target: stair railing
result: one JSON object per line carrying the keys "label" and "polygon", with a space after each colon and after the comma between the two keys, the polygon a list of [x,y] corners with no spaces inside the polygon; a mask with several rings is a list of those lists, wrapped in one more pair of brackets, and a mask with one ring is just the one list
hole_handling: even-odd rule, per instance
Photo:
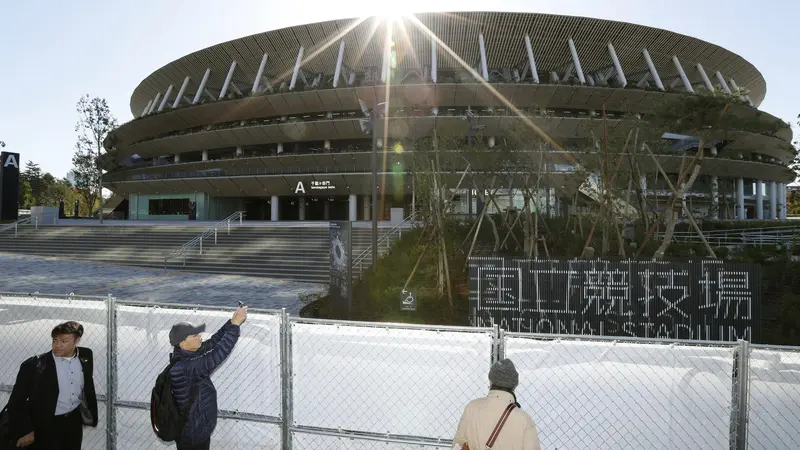
{"label": "stair railing", "polygon": [[[397,234],[397,239],[401,239],[403,229],[408,227],[416,213],[412,213],[412,214],[383,234],[377,241],[378,247],[380,250],[381,245],[385,243],[386,249],[390,248],[393,242],[392,237]],[[363,267],[367,258],[371,256],[372,246],[370,245],[355,258],[353,264],[353,270],[358,270],[359,278],[363,276]]]}
{"label": "stair railing", "polygon": [[4,225],[0,228],[0,233],[7,231],[13,228],[14,230],[14,238],[18,237],[18,230],[19,226],[30,223],[34,223],[36,231],[38,229],[39,217],[37,216],[35,217],[29,217],[15,221],[15,222]]}
{"label": "stair railing", "polygon": [[184,266],[186,261],[186,255],[194,248],[199,247],[199,251],[198,255],[202,257],[203,251],[203,241],[213,235],[215,246],[217,243],[217,236],[219,228],[227,227],[227,234],[230,235],[231,227],[231,223],[238,220],[240,225],[242,225],[243,218],[247,213],[244,211],[237,211],[224,219],[214,224],[197,236],[185,243],[180,247],[170,252],[164,253],[164,267],[166,271],[168,260],[177,258],[181,258]]}

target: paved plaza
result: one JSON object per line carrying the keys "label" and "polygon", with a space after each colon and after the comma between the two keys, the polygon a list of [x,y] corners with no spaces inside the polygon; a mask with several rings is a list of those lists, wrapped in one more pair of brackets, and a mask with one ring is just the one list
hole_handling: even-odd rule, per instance
{"label": "paved plaza", "polygon": [[223,306],[227,305],[234,307],[239,298],[252,307],[275,309],[285,308],[289,313],[297,315],[303,306],[299,294],[319,292],[325,289],[323,285],[263,278],[166,271],[157,269],[139,268],[15,254],[0,253],[0,269],[3,275],[0,285],[0,292],[89,295],[103,296],[111,294],[120,299],[129,300]]}

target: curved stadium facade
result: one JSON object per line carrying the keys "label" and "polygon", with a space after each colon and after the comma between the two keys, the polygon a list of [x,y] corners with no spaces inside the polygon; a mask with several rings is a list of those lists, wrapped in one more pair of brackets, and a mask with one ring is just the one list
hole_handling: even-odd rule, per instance
{"label": "curved stadium facade", "polygon": [[[397,145],[411,140],[435,136],[466,136],[468,127],[482,128],[474,136],[489,148],[502,145],[504,135],[517,126],[535,124],[564,147],[546,161],[557,181],[542,189],[549,208],[564,213],[576,204],[572,198],[590,201],[591,194],[576,195],[585,184],[559,155],[571,152],[569,142],[601,127],[600,110],[607,111],[606,129],[620,126],[624,117],[646,114],[655,104],[669,97],[713,89],[740,95],[746,104],[736,111],[780,124],[778,119],[755,110],[764,98],[767,84],[757,69],[738,55],[716,45],[665,30],[605,20],[536,14],[479,12],[473,13],[427,13],[391,20],[372,18],[331,21],[290,27],[241,38],[191,53],[156,70],[136,88],[129,103],[135,119],[117,128],[106,142],[104,186],[116,194],[118,211],[130,219],[217,220],[242,209],[251,220],[370,220],[372,138],[362,130],[364,114],[360,102],[385,112],[384,128],[376,130],[382,191],[391,192],[379,213],[382,220],[406,215],[415,207],[413,145]],[[788,125],[773,133],[729,132],[723,144],[713,149],[689,195],[692,208],[711,218],[786,218],[785,189],[795,176],[787,166],[794,157]],[[664,204],[671,191],[652,160],[643,162],[638,187],[652,205]],[[675,141],[671,151],[655,156],[667,172],[678,172],[683,154],[692,149],[692,139],[685,136],[664,136]],[[475,214],[483,207],[472,188],[455,193],[457,214]],[[496,209],[524,203],[521,192],[499,188]],[[455,187],[463,172],[456,170],[443,174],[447,186]]]}

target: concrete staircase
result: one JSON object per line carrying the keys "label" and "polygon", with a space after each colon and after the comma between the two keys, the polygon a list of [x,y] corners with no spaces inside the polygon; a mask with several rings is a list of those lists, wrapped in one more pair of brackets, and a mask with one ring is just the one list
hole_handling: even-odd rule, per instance
{"label": "concrete staircase", "polygon": [[[271,226],[232,226],[230,236],[224,228],[219,230],[215,246],[213,236],[204,241],[202,256],[197,247],[189,250],[185,256],[171,259],[166,264],[167,270],[182,270],[194,272],[254,276],[328,284],[330,244],[327,223],[314,224]],[[206,230],[207,226],[170,225],[140,226],[72,226],[68,225],[40,226],[37,230],[31,225],[21,225],[15,239],[13,229],[0,234],[0,252],[6,252],[144,267],[165,268],[164,255],[177,248]],[[353,259],[370,246],[370,229],[353,227]],[[395,239],[390,239],[381,243],[380,250],[385,251]],[[389,231],[389,227],[379,229],[381,235]]]}

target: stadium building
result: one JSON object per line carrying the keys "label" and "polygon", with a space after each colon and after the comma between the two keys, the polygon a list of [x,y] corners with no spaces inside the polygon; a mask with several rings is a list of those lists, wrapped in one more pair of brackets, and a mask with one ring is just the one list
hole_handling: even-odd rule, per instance
{"label": "stadium building", "polygon": [[[591,200],[591,176],[575,183],[575,167],[563,158],[571,140],[604,125],[611,130],[627,117],[646,114],[658,102],[670,96],[722,90],[744,99],[731,113],[758,117],[776,124],[776,131],[760,133],[734,130],[712,148],[688,197],[693,209],[712,219],[785,219],[786,184],[795,178],[788,166],[794,156],[791,129],[777,118],[756,109],[766,95],[766,81],[752,64],[731,51],[701,40],[662,29],[598,19],[526,13],[468,12],[419,14],[400,18],[368,18],[328,21],[270,31],[222,43],[179,58],[150,74],[134,91],[129,104],[135,119],[117,128],[106,141],[104,186],[116,194],[108,206],[130,220],[215,220],[244,209],[249,220],[370,220],[373,138],[365,131],[365,108],[382,113],[373,134],[379,151],[380,189],[385,192],[381,221],[407,216],[415,207],[413,148],[407,141],[434,136],[466,136],[468,127],[476,127],[475,137],[489,148],[502,145],[504,133],[518,125],[535,124],[564,147],[546,162],[558,180],[540,191],[555,214],[569,211],[579,191],[584,202]],[[653,161],[643,165],[636,189],[654,205],[663,205],[671,191]],[[673,153],[655,156],[666,171],[676,173],[681,166],[681,156],[698,143],[689,136],[663,136],[674,141]],[[456,193],[456,214],[475,214],[482,208],[480,196],[465,188]],[[521,205],[524,200],[519,190],[494,186],[481,187],[499,189],[495,209]],[[454,188],[462,174],[458,170],[444,174],[447,186]]]}

